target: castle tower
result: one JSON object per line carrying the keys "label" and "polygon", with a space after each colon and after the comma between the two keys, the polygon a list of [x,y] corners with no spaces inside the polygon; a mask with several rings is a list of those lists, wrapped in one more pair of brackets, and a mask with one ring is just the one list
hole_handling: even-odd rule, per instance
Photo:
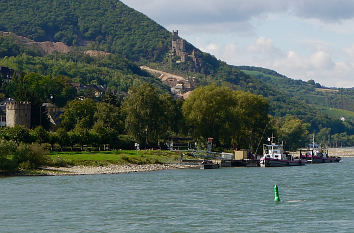
{"label": "castle tower", "polygon": [[175,55],[181,58],[181,62],[185,62],[186,60],[186,56],[187,54],[185,50],[186,44],[185,40],[179,37],[178,33],[178,29],[177,31],[172,31],[172,43],[171,54],[174,55]]}
{"label": "castle tower", "polygon": [[178,31],[177,29],[176,31],[172,31],[173,35],[173,41],[176,41],[178,38],[179,40]]}
{"label": "castle tower", "polygon": [[31,103],[29,102],[7,102],[6,105],[6,126],[9,127],[13,127],[16,125],[21,125],[27,128],[31,128]]}

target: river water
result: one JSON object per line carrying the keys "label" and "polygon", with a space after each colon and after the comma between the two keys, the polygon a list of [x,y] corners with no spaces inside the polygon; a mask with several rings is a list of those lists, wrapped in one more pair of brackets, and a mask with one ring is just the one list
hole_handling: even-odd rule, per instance
{"label": "river water", "polygon": [[[354,232],[354,158],[344,158],[342,163],[309,165],[298,167],[274,168],[226,168],[211,170],[188,169],[126,174],[61,177],[13,177],[0,179],[0,232]],[[274,203],[274,184],[279,186],[281,203]]]}

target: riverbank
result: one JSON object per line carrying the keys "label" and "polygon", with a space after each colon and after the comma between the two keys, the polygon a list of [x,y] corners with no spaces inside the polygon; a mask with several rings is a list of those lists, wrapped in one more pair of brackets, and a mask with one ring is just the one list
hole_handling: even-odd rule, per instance
{"label": "riverbank", "polygon": [[44,167],[29,175],[57,176],[63,176],[86,175],[112,174],[132,173],[139,172],[147,172],[165,170],[178,169],[197,168],[197,165],[191,165],[169,164],[157,164],[135,165],[136,164],[118,165],[111,164],[104,166],[82,166],[60,167]]}
{"label": "riverbank", "polygon": [[349,147],[347,148],[329,148],[329,155],[331,156],[348,157],[354,157],[354,147]]}

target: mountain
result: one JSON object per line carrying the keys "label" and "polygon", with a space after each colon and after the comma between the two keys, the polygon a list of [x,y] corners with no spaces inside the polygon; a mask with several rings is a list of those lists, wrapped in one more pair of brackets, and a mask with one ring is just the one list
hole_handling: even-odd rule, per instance
{"label": "mountain", "polygon": [[[323,121],[308,103],[306,99],[300,99],[287,88],[280,88],[270,81],[246,70],[242,72],[239,67],[231,66],[209,54],[203,52],[178,36],[177,32],[170,32],[152,20],[117,0],[0,0],[0,31],[11,32],[35,42],[32,47],[12,37],[0,36],[0,65],[27,72],[35,72],[47,75],[66,75],[74,81],[86,84],[94,83],[105,85],[110,89],[117,91],[127,91],[134,83],[144,81],[151,82],[163,89],[168,90],[158,79],[141,70],[139,66],[144,65],[157,69],[189,78],[195,78],[200,85],[212,83],[229,86],[236,90],[243,90],[262,95],[269,99],[271,104],[271,113],[276,116],[294,115],[312,124],[314,129],[320,128],[330,120]],[[54,43],[62,43],[70,48],[70,52],[62,54],[56,53],[48,54],[40,45],[47,42]],[[86,55],[88,50],[103,55],[94,57]],[[281,80],[286,79],[273,75]]]}

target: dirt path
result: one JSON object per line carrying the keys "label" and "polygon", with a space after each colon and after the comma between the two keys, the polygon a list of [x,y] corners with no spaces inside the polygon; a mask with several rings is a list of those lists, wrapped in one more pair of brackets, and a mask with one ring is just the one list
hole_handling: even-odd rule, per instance
{"label": "dirt path", "polygon": [[141,66],[140,68],[143,70],[148,71],[146,72],[153,73],[161,76],[159,78],[163,81],[164,81],[168,78],[171,77],[175,78],[179,81],[186,81],[186,79],[184,77],[173,74],[159,70],[153,69],[146,66]]}

